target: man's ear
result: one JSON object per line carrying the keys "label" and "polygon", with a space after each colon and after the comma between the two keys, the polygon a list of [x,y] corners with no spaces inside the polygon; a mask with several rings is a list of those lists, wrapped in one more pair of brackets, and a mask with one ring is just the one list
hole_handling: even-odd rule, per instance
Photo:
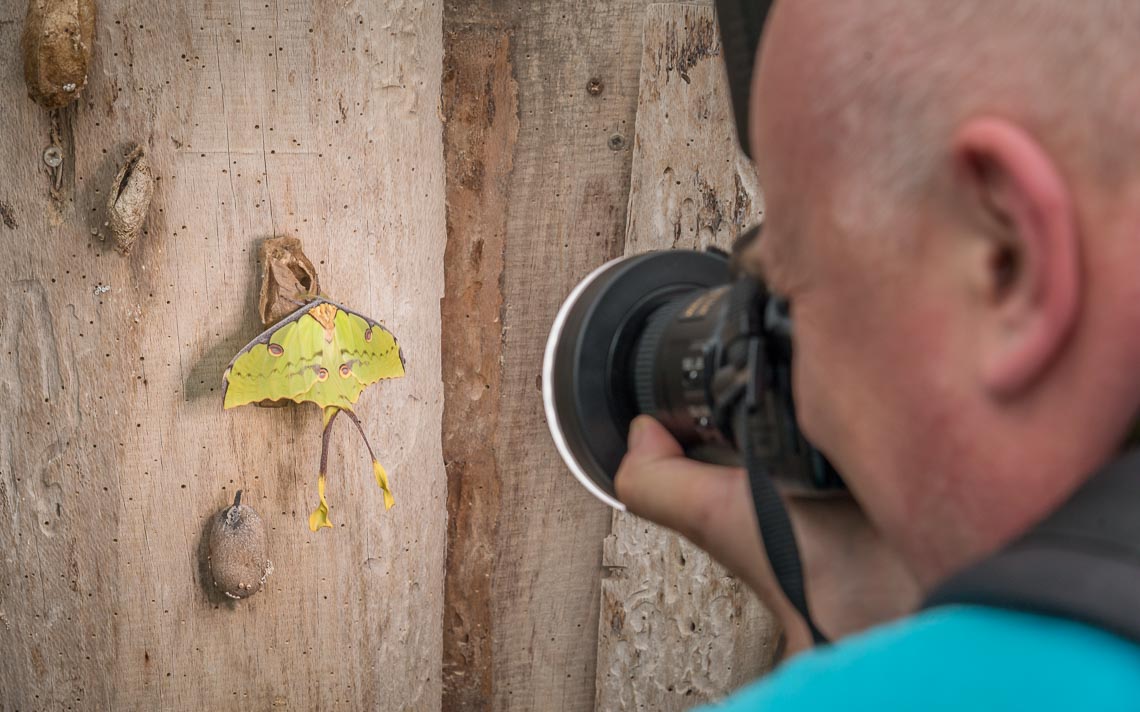
{"label": "man's ear", "polygon": [[981,258],[970,265],[982,287],[980,372],[986,388],[998,397],[1012,396],[1032,385],[1064,349],[1078,317],[1081,295],[1080,243],[1070,189],[1047,153],[1024,129],[1002,118],[976,118],[963,125],[954,137],[952,148],[960,187],[965,188],[967,210],[973,213],[981,241]]}

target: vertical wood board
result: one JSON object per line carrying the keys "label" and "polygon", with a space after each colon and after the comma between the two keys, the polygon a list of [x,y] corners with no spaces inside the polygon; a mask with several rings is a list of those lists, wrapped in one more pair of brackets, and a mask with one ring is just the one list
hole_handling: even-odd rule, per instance
{"label": "vertical wood board", "polygon": [[[614,512],[611,535],[605,540],[598,639],[597,702],[598,709],[681,710],[723,695],[772,666],[780,633],[777,622],[744,585],[686,539],[627,513]],[[759,221],[762,214],[761,197],[751,165],[737,144],[712,7],[683,4],[650,5],[645,24],[625,253],[631,255],[655,249],[729,247],[742,228]]]}
{"label": "vertical wood board", "polygon": [[442,445],[448,477],[448,525],[443,642],[443,708],[451,710],[487,710],[493,698],[495,665],[492,620],[495,603],[490,577],[496,551],[502,481],[495,447],[502,403],[502,279],[509,180],[519,129],[517,90],[511,67],[511,33],[507,27],[484,16],[480,24],[465,23],[449,9],[444,21],[444,72],[442,101],[447,182],[447,246],[445,260],[446,295],[442,303],[445,402]]}
{"label": "vertical wood board", "polygon": [[[26,4],[5,0],[0,1],[0,82],[5,129],[0,135],[0,202],[11,219],[0,226],[0,353],[5,414],[0,420],[0,672],[0,709],[439,709],[445,510],[440,434],[439,300],[443,293],[443,161],[437,105],[441,67],[439,3],[302,2],[298,0],[100,2],[89,87],[60,120],[64,165],[61,200],[53,202],[41,154],[52,140],[49,114],[26,99],[17,44]],[[315,406],[221,411],[220,373],[232,355],[261,329],[256,314],[258,241],[278,233],[300,236],[328,295],[384,322],[397,334],[408,360],[408,377],[370,388],[357,409],[391,477],[397,505],[387,513],[357,435],[342,423],[333,435],[328,494],[335,529],[309,533],[306,518],[315,505],[320,416]],[[240,489],[266,521],[274,570],[263,592],[236,605],[207,591],[200,562],[205,522]],[[103,223],[106,192],[125,151],[136,141],[147,146],[158,183],[145,231],[129,258],[112,250]]]}
{"label": "vertical wood board", "polygon": [[624,239],[644,0],[607,0],[587,3],[523,3],[507,8],[488,2],[489,10],[505,13],[513,31],[511,61],[518,88],[519,133],[509,185],[502,290],[502,390],[499,427],[494,444],[501,482],[491,583],[493,592],[494,710],[593,710],[601,543],[609,530],[610,512],[574,480],[558,457],[548,432],[541,403],[541,363],[547,335],[561,301],[592,268],[621,253]]}

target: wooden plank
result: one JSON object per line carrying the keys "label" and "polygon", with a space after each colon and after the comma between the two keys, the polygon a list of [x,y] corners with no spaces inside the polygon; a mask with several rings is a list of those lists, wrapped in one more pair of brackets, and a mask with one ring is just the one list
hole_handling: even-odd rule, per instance
{"label": "wooden plank", "polygon": [[501,403],[502,297],[501,290],[509,179],[519,128],[517,86],[512,75],[510,29],[484,16],[478,26],[466,22],[449,10],[444,22],[444,76],[442,101],[447,182],[447,245],[445,261],[446,294],[442,304],[443,335],[442,350],[445,393],[443,449],[448,479],[448,521],[443,648],[443,708],[451,710],[489,710],[495,682],[492,637],[493,592],[490,584],[502,486],[495,449]]}
{"label": "wooden plank", "polygon": [[[624,237],[644,0],[606,0],[588,3],[519,3],[504,11],[513,33],[511,62],[518,89],[519,132],[509,184],[504,251],[500,422],[494,444],[501,482],[491,576],[494,671],[493,709],[499,710],[593,710],[601,543],[609,529],[610,513],[573,480],[556,454],[543,418],[539,377],[545,340],[559,304],[578,280],[604,261],[621,253]],[[487,2],[493,11],[503,4]]]}
{"label": "wooden plank", "polygon": [[[6,108],[0,142],[0,200],[12,220],[0,225],[0,394],[0,562],[0,709],[259,709],[284,708],[439,709],[445,503],[440,434],[439,300],[443,293],[443,161],[437,105],[441,67],[441,9],[435,4],[344,2],[329,5],[287,0],[100,2],[94,60],[85,96],[61,120],[65,157],[62,200],[54,206],[40,156],[50,140],[50,117],[24,97],[17,44],[25,3],[5,0],[0,3],[0,84]],[[367,391],[358,411],[391,477],[398,505],[386,513],[355,432],[343,427],[334,434],[329,496],[335,529],[311,535],[305,522],[315,500],[320,415],[314,408],[220,410],[220,376],[231,355],[257,332],[257,241],[276,233],[301,237],[328,294],[386,322],[399,336],[408,359],[408,377]],[[274,570],[263,593],[236,605],[206,593],[198,558],[204,524],[239,488],[267,521]],[[126,148],[135,141],[146,143],[159,182],[145,232],[130,257],[119,256],[99,236],[107,187]]]}
{"label": "wooden plank", "polygon": [[[609,573],[602,582],[597,671],[597,708],[679,710],[719,697],[771,667],[780,641],[778,624],[744,585],[687,540],[627,513],[614,512],[611,535],[605,541],[603,563]],[[757,222],[762,214],[761,198],[751,165],[737,147],[713,10],[708,7],[683,4],[652,4],[646,14],[625,252],[628,256],[653,249],[727,247],[743,227]]]}
{"label": "wooden plank", "polygon": [[[637,25],[627,3],[613,2],[562,6],[563,12],[530,13],[520,19],[515,57],[520,86],[520,142],[513,179],[504,280],[504,402],[498,449],[505,483],[493,580],[497,603],[494,613],[496,673],[495,710],[594,710],[595,639],[601,539],[609,528],[609,514],[568,476],[549,439],[542,410],[539,378],[544,340],[561,298],[593,267],[620,252],[628,183],[628,144],[633,122]],[[587,92],[593,78],[605,88],[598,96]]]}

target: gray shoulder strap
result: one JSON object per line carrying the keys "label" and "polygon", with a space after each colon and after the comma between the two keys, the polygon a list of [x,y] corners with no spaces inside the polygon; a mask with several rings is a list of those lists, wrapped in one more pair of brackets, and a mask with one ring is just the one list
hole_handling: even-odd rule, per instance
{"label": "gray shoulder strap", "polygon": [[1133,451],[1106,467],[1086,483],[1065,505],[1014,543],[942,584],[924,603],[925,608],[956,603],[968,603],[1041,613],[1080,621],[1140,642],[1140,451]]}

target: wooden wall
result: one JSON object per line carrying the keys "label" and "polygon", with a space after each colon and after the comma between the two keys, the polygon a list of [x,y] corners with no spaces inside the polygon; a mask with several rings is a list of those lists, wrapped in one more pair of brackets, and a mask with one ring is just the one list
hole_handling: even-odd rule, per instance
{"label": "wooden wall", "polygon": [[[0,0],[0,201],[10,219],[0,227],[0,654],[0,709],[439,709],[446,482],[441,456],[440,299],[443,293],[444,173],[438,102],[441,68],[441,9],[439,3],[270,0],[100,0],[91,80],[79,103],[60,113],[57,140],[49,113],[26,99],[18,48],[25,2]],[[306,520],[314,504],[321,414],[315,407],[221,411],[221,372],[232,355],[261,330],[256,311],[258,241],[278,233],[300,236],[328,294],[390,325],[408,358],[408,377],[365,392],[357,409],[391,476],[397,504],[387,513],[357,435],[343,423],[335,433],[328,495],[336,528],[310,534]],[[229,502],[238,487],[266,520],[274,569],[265,591],[237,605],[208,594],[200,572],[199,545],[207,518]],[[158,183],[145,232],[128,258],[113,251],[103,224],[105,195],[124,153],[134,141],[148,147]],[[58,140],[64,154],[61,197],[53,201],[41,153]]]}
{"label": "wooden wall", "polygon": [[[651,6],[644,0],[545,3],[277,0],[102,1],[90,84],[78,104],[53,116],[25,99],[17,46],[25,0],[0,1],[0,522],[0,709],[318,709],[505,710],[676,709],[723,693],[768,666],[778,633],[740,585],[682,542],[654,530],[642,538],[574,482],[557,458],[543,421],[539,375],[546,334],[559,303],[579,279],[608,258],[655,247],[726,242],[759,208],[758,194],[735,158],[707,170],[698,165],[710,151],[730,150],[708,4]],[[391,476],[397,506],[387,513],[351,429],[336,430],[328,486],[334,529],[310,534],[320,429],[316,407],[220,410],[220,375],[231,356],[257,332],[257,245],[281,233],[301,237],[329,295],[387,323],[405,347],[409,376],[366,391],[358,410]],[[240,489],[267,521],[274,569],[264,592],[236,605],[205,587],[201,560],[204,523]],[[125,152],[135,141],[148,147],[159,181],[145,233],[129,258],[112,250],[104,223],[105,192]],[[54,198],[42,151],[56,143],[65,155],[60,192]],[[646,628],[630,613],[642,605],[633,587],[661,597]],[[654,174],[674,151],[674,185],[661,194]],[[672,585],[684,586],[710,609],[675,600]],[[679,552],[691,553],[701,575],[686,579]],[[686,53],[683,86],[677,85],[676,52]],[[684,119],[665,121],[674,101]]]}
{"label": "wooden wall", "polygon": [[[717,698],[771,667],[776,657],[780,633],[777,622],[740,580],[729,574],[701,550],[678,535],[625,512],[615,512],[603,552],[604,571],[598,638],[596,704],[599,709],[681,710]],[[737,145],[719,39],[712,7],[674,3],[651,5],[646,12],[634,142],[625,255],[655,250],[729,248],[742,229],[758,222],[764,210],[753,166]]]}
{"label": "wooden wall", "polygon": [[[460,325],[479,312],[479,357],[467,343],[444,348],[444,381],[459,375],[471,383],[450,386],[444,454],[449,474],[450,561],[447,582],[444,640],[446,704],[482,709],[593,709],[601,549],[611,514],[568,476],[551,444],[542,411],[539,375],[546,334],[562,299],[589,270],[623,250],[644,4],[643,0],[613,0],[605,2],[541,3],[454,2],[445,9],[445,113],[449,174],[449,239],[447,323]],[[473,287],[466,275],[475,268],[474,254],[499,264]]]}
{"label": "wooden wall", "polygon": [[761,201],[751,168],[736,148],[710,4],[648,4],[640,0],[526,4],[479,1],[448,4],[444,16],[444,108],[448,195],[447,297],[444,302],[445,457],[448,471],[449,548],[445,598],[444,707],[472,709],[680,709],[720,695],[770,667],[780,632],[749,592],[692,546],[628,516],[616,518],[568,476],[547,435],[540,397],[541,358],[549,326],[562,299],[582,277],[609,258],[650,249],[730,244],[742,225],[759,219]]}

